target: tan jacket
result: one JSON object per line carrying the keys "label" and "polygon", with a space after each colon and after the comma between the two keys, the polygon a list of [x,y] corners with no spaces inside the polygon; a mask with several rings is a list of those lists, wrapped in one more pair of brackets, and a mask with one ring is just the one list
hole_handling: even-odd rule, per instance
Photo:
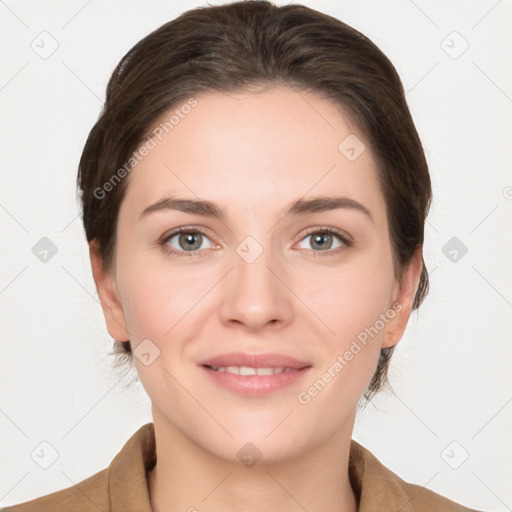
{"label": "tan jacket", "polygon": [[[152,512],[148,491],[147,471],[153,467],[156,461],[156,453],[154,429],[153,423],[146,423],[127,442],[108,467],[73,486],[18,505],[3,508],[1,512]],[[358,512],[475,512],[420,486],[407,483],[380,463],[376,456],[352,439],[349,462],[349,477],[359,503]]]}

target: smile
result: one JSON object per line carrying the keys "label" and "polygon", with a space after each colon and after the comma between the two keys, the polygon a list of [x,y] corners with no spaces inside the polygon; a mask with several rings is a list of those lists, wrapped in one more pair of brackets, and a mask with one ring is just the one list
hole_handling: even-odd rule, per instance
{"label": "smile", "polygon": [[271,375],[275,374],[293,372],[298,370],[297,368],[281,367],[261,367],[257,368],[246,366],[208,366],[213,370],[219,372],[227,372],[227,373],[245,376],[260,375]]}
{"label": "smile", "polygon": [[299,385],[304,388],[303,378],[307,375],[311,375],[312,366],[308,366],[299,368],[285,367],[264,367],[236,366],[232,365],[226,366],[202,365],[198,367],[206,373],[206,377],[218,390],[245,397],[263,397],[275,394],[284,389]]}

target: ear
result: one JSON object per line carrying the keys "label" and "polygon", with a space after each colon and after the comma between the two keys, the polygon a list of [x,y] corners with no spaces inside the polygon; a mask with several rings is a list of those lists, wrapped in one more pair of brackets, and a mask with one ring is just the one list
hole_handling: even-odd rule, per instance
{"label": "ear", "polygon": [[410,315],[416,291],[418,287],[423,266],[422,246],[418,246],[413,256],[410,261],[402,270],[402,278],[401,283],[397,282],[393,294],[393,299],[390,309],[395,312],[394,317],[389,320],[384,329],[381,348],[389,348],[397,344],[404,334]]}
{"label": "ear", "polygon": [[116,284],[113,276],[105,271],[98,241],[95,239],[89,243],[89,252],[93,276],[100,300],[108,332],[117,341],[129,341],[129,334],[126,328],[126,324],[122,307],[116,292]]}

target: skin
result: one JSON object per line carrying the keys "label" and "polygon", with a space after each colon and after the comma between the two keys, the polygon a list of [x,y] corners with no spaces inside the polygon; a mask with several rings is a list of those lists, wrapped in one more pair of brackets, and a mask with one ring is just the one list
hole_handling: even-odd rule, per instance
{"label": "skin", "polygon": [[[406,327],[421,270],[421,247],[404,269],[401,282],[394,276],[385,200],[381,192],[369,144],[334,103],[312,94],[278,86],[265,91],[225,94],[210,92],[195,96],[199,104],[133,169],[119,213],[115,268],[105,273],[96,241],[89,244],[92,268],[110,336],[118,340],[131,340],[133,350],[148,337],[161,353],[148,367],[135,356],[134,360],[139,377],[151,400],[158,455],[157,465],[149,474],[149,494],[155,511],[187,510],[193,506],[202,511],[261,510],[355,511],[358,505],[348,478],[349,451],[357,404],[366,389],[377,366],[380,349],[398,344]],[[287,354],[312,364],[309,375],[291,386],[262,397],[246,397],[214,385],[197,363],[207,358],[232,351]],[[307,405],[299,403],[297,393],[308,389],[348,348],[357,335],[375,323],[397,301],[402,308]],[[140,217],[142,210],[163,198],[172,196],[213,201],[226,209],[225,221],[175,210],[163,210]],[[373,219],[353,207],[282,217],[285,207],[298,198],[310,199],[320,196],[345,196],[367,207]],[[207,234],[193,257],[167,254],[158,240],[179,226],[200,229]],[[337,149],[341,141],[354,132],[367,148],[353,163]],[[320,249],[313,241],[322,227],[338,228],[353,237],[350,247],[335,236]],[[257,240],[264,252],[250,264],[235,249],[248,235]],[[248,441],[261,451],[261,459],[254,467],[245,467],[236,454]],[[190,251],[176,235],[166,245],[184,253]]]}

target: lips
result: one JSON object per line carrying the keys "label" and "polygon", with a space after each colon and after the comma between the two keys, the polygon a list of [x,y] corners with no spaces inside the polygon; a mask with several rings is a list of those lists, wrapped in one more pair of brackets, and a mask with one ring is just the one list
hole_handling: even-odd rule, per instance
{"label": "lips", "polygon": [[198,364],[205,366],[216,368],[222,367],[255,368],[265,368],[302,369],[312,365],[308,362],[299,360],[289,356],[278,354],[246,354],[237,352],[220,355],[203,361]]}
{"label": "lips", "polygon": [[313,366],[309,363],[289,356],[278,354],[255,354],[231,353],[214,357],[201,362],[200,367],[211,381],[224,389],[239,395],[254,397],[262,397],[298,383],[307,375]]}

